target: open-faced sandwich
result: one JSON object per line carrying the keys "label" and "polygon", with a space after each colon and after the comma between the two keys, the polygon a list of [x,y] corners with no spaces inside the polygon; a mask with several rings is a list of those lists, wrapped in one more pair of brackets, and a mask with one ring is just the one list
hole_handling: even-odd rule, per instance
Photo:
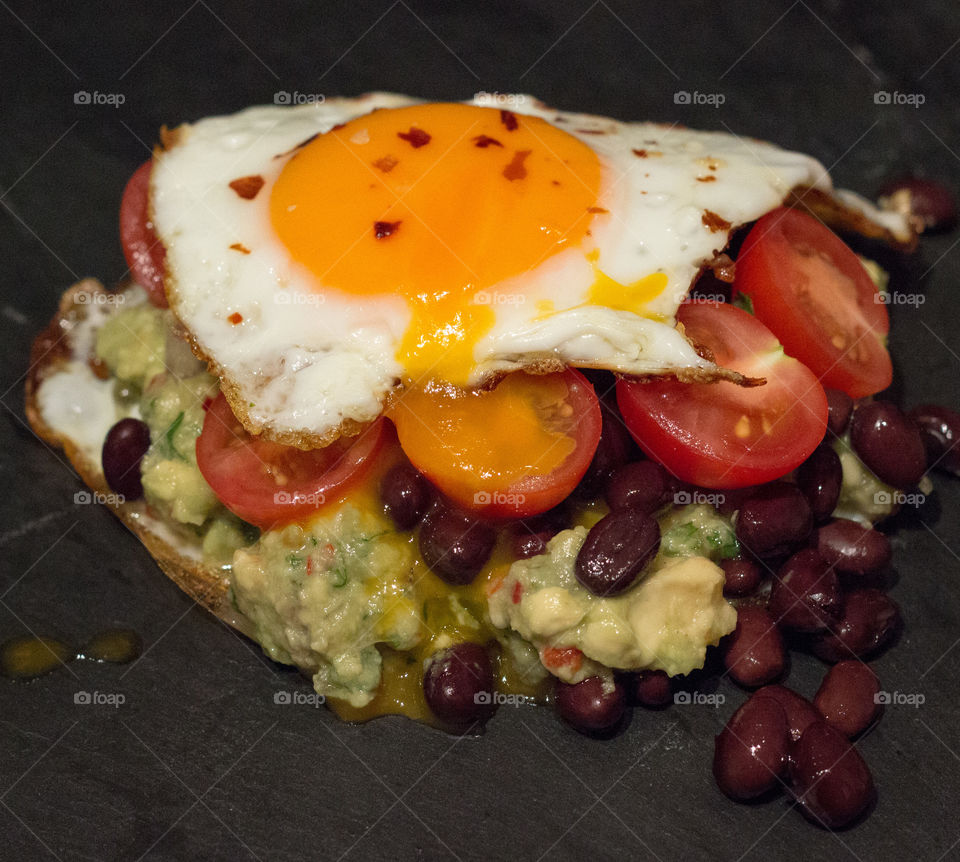
{"label": "open-faced sandwich", "polygon": [[[349,721],[398,712],[458,731],[482,725],[500,702],[553,699],[565,720],[585,732],[612,733],[630,701],[659,706],[719,643],[731,678],[752,689],[776,682],[784,671],[784,638],[797,636],[828,661],[862,658],[883,645],[896,625],[898,609],[884,593],[855,580],[886,565],[890,546],[874,528],[923,477],[931,458],[952,446],[954,413],[923,414],[924,426],[873,396],[891,383],[885,277],[830,229],[856,232],[908,251],[917,240],[908,218],[836,189],[817,160],[755,140],[553,110],[527,96],[448,105],[374,94],[295,107],[260,107],[163,131],[153,158],[131,177],[120,209],[121,236],[133,278],[112,291],[89,279],[68,290],[50,327],[36,339],[27,389],[27,414],[39,435],[62,447],[90,489],[103,493],[169,576],[200,604],[261,644],[271,659],[300,667],[334,710]],[[751,697],[718,741],[716,776],[729,795],[745,799],[789,782],[809,812],[829,826],[849,821],[867,806],[873,787],[832,714],[775,685]],[[807,791],[815,755],[848,751],[846,808]]]}

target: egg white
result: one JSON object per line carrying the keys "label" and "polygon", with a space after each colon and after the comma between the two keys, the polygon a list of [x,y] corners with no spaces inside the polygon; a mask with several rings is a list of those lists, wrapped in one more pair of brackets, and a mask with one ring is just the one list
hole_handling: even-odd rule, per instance
{"label": "egg white", "polygon": [[[167,251],[167,289],[173,309],[198,349],[220,375],[232,404],[248,429],[287,443],[320,444],[375,418],[404,374],[396,353],[412,316],[403,298],[388,294],[360,298],[327,288],[292,258],[273,233],[269,215],[270,192],[290,153],[308,138],[377,108],[398,108],[418,102],[405,96],[377,93],[353,99],[335,99],[294,107],[263,106],[178,128],[173,145],[157,154],[151,182],[151,210],[155,228]],[[709,213],[732,227],[756,219],[782,203],[793,187],[813,186],[830,192],[830,178],[818,160],[762,142],[729,134],[555,111],[527,95],[510,98],[514,113],[539,116],[582,140],[599,154],[603,179],[598,204],[610,213],[594,220],[588,246],[563,250],[533,270],[492,287],[484,296],[495,312],[495,325],[475,344],[471,384],[480,385],[492,374],[548,361],[642,374],[661,374],[693,369],[714,370],[674,327],[674,313],[702,266],[727,245],[729,229],[710,225]],[[626,285],[658,272],[666,276],[666,288],[639,313],[590,304],[589,293],[599,271]],[[253,200],[242,199],[228,184],[250,174],[263,177],[265,184]],[[473,104],[501,107],[488,96]]]}

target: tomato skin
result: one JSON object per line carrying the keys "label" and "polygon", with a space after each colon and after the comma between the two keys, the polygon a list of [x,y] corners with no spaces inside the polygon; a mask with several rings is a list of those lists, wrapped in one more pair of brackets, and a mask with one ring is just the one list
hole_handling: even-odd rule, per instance
{"label": "tomato skin", "polygon": [[729,382],[684,384],[670,378],[648,381],[622,378],[617,383],[617,401],[629,431],[643,450],[679,479],[702,487],[734,489],[779,479],[803,462],[822,440],[826,429],[827,407],[825,392],[814,375],[801,362],[784,355],[775,337],[756,319],[732,305],[713,302],[698,302],[681,306],[677,315],[691,340],[712,350],[718,364],[753,377],[766,377],[764,386],[741,387]]}
{"label": "tomato skin", "polygon": [[263,529],[307,518],[327,503],[333,502],[367,474],[393,433],[389,424],[382,416],[355,438],[342,438],[324,449],[304,450],[279,444],[248,434],[234,415],[222,391],[207,409],[203,428],[196,444],[197,463],[201,473],[223,504],[240,518]]}
{"label": "tomato skin", "polygon": [[879,301],[879,291],[857,257],[835,233],[812,217],[798,210],[779,208],[760,219],[746,237],[736,263],[734,291],[751,297],[754,313],[779,339],[787,353],[803,362],[818,376],[825,387],[840,389],[856,399],[884,390],[892,381],[892,365],[883,341],[890,328],[886,305]]}
{"label": "tomato skin", "polygon": [[[388,413],[396,426],[401,447],[413,465],[459,508],[471,511],[487,520],[500,520],[526,518],[549,510],[568,497],[589,467],[600,438],[602,419],[599,403],[591,383],[578,371],[569,367],[565,371],[539,377],[519,372],[513,372],[543,383],[544,387],[562,383],[566,388],[566,402],[571,408],[570,428],[565,432],[573,441],[573,450],[557,467],[547,474],[532,473],[494,487],[488,476],[482,480],[461,461],[459,448],[466,432],[498,429],[504,436],[498,445],[500,451],[514,443],[509,426],[509,417],[497,412],[504,409],[497,394],[504,382],[491,392],[481,394],[482,399],[457,426],[444,420],[442,411],[431,412],[431,419],[424,421],[425,412],[411,407],[402,397]],[[482,467],[495,472],[493,463],[483,463]]]}
{"label": "tomato skin", "polygon": [[155,307],[168,308],[164,285],[166,250],[156,235],[149,217],[149,184],[153,163],[150,159],[140,166],[130,178],[124,190],[120,208],[119,225],[121,242],[126,261],[135,281],[147,290],[150,301]]}

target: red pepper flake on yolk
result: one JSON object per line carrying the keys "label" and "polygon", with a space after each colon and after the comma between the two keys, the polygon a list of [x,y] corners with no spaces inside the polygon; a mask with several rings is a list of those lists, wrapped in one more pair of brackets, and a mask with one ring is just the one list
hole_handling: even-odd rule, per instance
{"label": "red pepper flake on yolk", "polygon": [[241,243],[230,244],[229,249],[237,251],[243,254],[251,254],[250,250]]}
{"label": "red pepper flake on yolk", "polygon": [[236,325],[240,324],[243,320],[243,316],[238,312],[233,312],[227,319],[231,324]]}
{"label": "red pepper flake on yolk", "polygon": [[602,207],[592,206],[593,207],[588,207],[587,212],[591,214],[605,214],[610,211]]}
{"label": "red pepper flake on yolk", "polygon": [[239,197],[247,200],[251,200],[255,198],[264,184],[264,180],[262,176],[258,175],[253,175],[235,179],[229,183],[229,187],[235,191]]}
{"label": "red pepper flake on yolk", "polygon": [[713,232],[718,232],[728,230],[732,224],[717,214],[709,210],[705,210],[701,218],[702,223]]}
{"label": "red pepper flake on yolk", "polygon": [[500,110],[500,116],[501,122],[508,131],[515,131],[518,127],[518,121],[516,116],[513,112],[506,110]]}
{"label": "red pepper flake on yolk", "polygon": [[531,150],[519,150],[514,155],[513,159],[502,171],[504,177],[509,181],[522,180],[528,175],[524,163],[527,157],[531,154]]}
{"label": "red pepper flake on yolk", "polygon": [[411,144],[413,148],[417,149],[429,143],[431,139],[431,135],[425,131],[414,126],[411,126],[408,132],[398,132],[397,136]]}
{"label": "red pepper flake on yolk", "polygon": [[503,144],[498,140],[492,137],[482,134],[473,138],[474,145],[479,148],[487,148],[491,146],[503,147]]}
{"label": "red pepper flake on yolk", "polygon": [[391,155],[386,155],[374,161],[372,166],[384,173],[388,173],[399,164],[399,159]]}
{"label": "red pepper flake on yolk", "polygon": [[399,228],[401,221],[392,222],[380,221],[374,223],[374,237],[379,240],[389,237],[396,232]]}

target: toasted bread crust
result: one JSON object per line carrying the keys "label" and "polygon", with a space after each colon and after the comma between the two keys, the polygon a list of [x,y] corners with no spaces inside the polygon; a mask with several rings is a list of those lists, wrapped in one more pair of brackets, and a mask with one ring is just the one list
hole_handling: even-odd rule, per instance
{"label": "toasted bread crust", "polygon": [[[86,279],[70,287],[63,295],[57,312],[46,329],[39,334],[32,344],[29,367],[25,384],[25,413],[32,428],[43,441],[62,450],[83,481],[93,491],[107,496],[110,492],[99,464],[94,462],[67,436],[51,428],[45,420],[38,402],[38,391],[43,381],[54,374],[72,359],[85,359],[72,356],[68,336],[86,305],[75,302],[79,293],[110,293],[95,279]],[[107,504],[121,520],[140,540],[165,574],[195,601],[227,623],[241,631],[247,628],[229,601],[227,578],[218,568],[207,566],[181,552],[173,543],[153,529],[145,518],[146,506],[142,501]]]}

